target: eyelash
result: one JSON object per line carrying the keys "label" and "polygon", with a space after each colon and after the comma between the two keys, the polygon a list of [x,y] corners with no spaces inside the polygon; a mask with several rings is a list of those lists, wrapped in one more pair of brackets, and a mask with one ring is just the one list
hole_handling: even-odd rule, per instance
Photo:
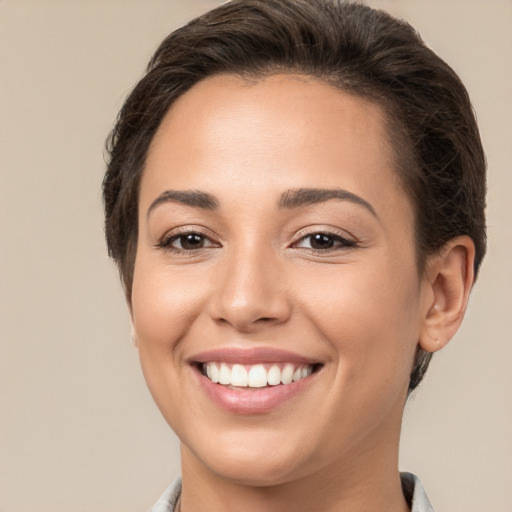
{"label": "eyelash", "polygon": [[[201,231],[185,227],[165,236],[156,244],[156,248],[171,251],[175,254],[180,255],[189,255],[196,254],[205,249],[216,248],[221,247],[219,243],[214,241],[211,237]],[[358,243],[354,240],[345,237],[333,232],[325,230],[321,230],[311,232],[306,234],[302,234],[297,241],[292,243],[291,247],[295,249],[302,249],[313,254],[329,254],[333,252],[350,250],[357,247]],[[209,241],[211,243],[206,247],[202,247],[187,249],[175,247],[171,244],[187,236],[196,236],[201,238],[203,242]],[[318,236],[323,237],[325,242],[333,244],[332,246],[320,249],[312,247],[300,247],[300,244],[310,239],[310,246],[312,238]]]}
{"label": "eyelash", "polygon": [[[293,248],[305,249],[314,254],[326,254],[337,251],[344,251],[355,248],[359,245],[355,240],[347,238],[331,231],[321,230],[317,231],[311,232],[300,237],[298,241],[292,244]],[[316,249],[312,247],[298,247],[299,244],[307,240],[319,236],[324,237],[334,244],[332,247],[321,249]]]}
{"label": "eyelash", "polygon": [[[201,231],[188,228],[175,230],[172,234],[164,236],[156,245],[156,248],[171,251],[176,254],[181,254],[190,255],[204,249],[220,247],[219,242],[214,242],[211,237]],[[207,247],[201,247],[194,249],[185,249],[173,246],[172,243],[188,236],[195,236],[200,237],[204,241],[208,240],[212,243]]]}

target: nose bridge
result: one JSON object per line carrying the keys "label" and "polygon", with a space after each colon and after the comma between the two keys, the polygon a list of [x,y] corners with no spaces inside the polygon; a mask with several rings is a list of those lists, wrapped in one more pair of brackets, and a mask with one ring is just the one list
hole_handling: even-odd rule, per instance
{"label": "nose bridge", "polygon": [[279,257],[271,243],[263,243],[248,236],[243,240],[231,247],[224,258],[222,271],[215,277],[215,288],[211,311],[214,320],[228,323],[239,330],[251,330],[264,323],[280,323],[286,321],[290,313],[290,304],[284,284],[285,277],[280,264]]}

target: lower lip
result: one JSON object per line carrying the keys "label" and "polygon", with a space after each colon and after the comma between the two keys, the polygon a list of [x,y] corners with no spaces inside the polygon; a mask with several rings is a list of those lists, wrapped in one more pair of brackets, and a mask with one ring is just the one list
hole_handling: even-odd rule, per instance
{"label": "lower lip", "polygon": [[200,372],[198,368],[194,367],[195,373],[199,381],[200,385],[207,395],[215,404],[228,411],[240,414],[259,414],[268,412],[278,407],[306,390],[315,377],[316,372],[305,378],[298,381],[285,385],[278,385],[261,388],[241,389],[232,389],[224,385],[214,383]]}

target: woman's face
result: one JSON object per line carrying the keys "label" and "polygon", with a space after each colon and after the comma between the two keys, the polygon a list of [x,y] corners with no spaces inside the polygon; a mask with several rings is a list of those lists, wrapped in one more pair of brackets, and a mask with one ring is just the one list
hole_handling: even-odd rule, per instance
{"label": "woman's face", "polygon": [[369,459],[395,458],[402,411],[428,296],[426,283],[417,274],[412,207],[397,178],[380,108],[321,82],[299,76],[279,75],[250,83],[234,77],[218,76],[202,81],[177,100],[164,119],[151,145],[140,188],[139,231],[131,309],[144,375],[156,403],[181,440],[184,465],[237,481],[255,484],[281,483],[336,470],[348,474]]}

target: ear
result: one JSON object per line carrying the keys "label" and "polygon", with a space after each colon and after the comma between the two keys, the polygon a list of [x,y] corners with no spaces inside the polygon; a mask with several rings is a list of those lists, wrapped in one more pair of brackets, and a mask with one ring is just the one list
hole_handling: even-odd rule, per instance
{"label": "ear", "polygon": [[134,348],[138,349],[138,342],[134,326],[132,320],[131,325],[131,341]]}
{"label": "ear", "polygon": [[429,258],[426,265],[426,285],[427,289],[424,320],[419,342],[420,347],[427,352],[434,352],[445,346],[456,333],[463,319],[466,310],[470,292],[474,281],[474,258],[475,250],[473,241],[467,236],[460,236],[449,241],[439,252]]}
{"label": "ear", "polygon": [[131,296],[125,291],[125,295],[127,306],[129,310],[130,317],[131,335],[131,341],[134,348],[138,349],[138,342],[135,330],[134,323],[133,309],[132,305]]}

